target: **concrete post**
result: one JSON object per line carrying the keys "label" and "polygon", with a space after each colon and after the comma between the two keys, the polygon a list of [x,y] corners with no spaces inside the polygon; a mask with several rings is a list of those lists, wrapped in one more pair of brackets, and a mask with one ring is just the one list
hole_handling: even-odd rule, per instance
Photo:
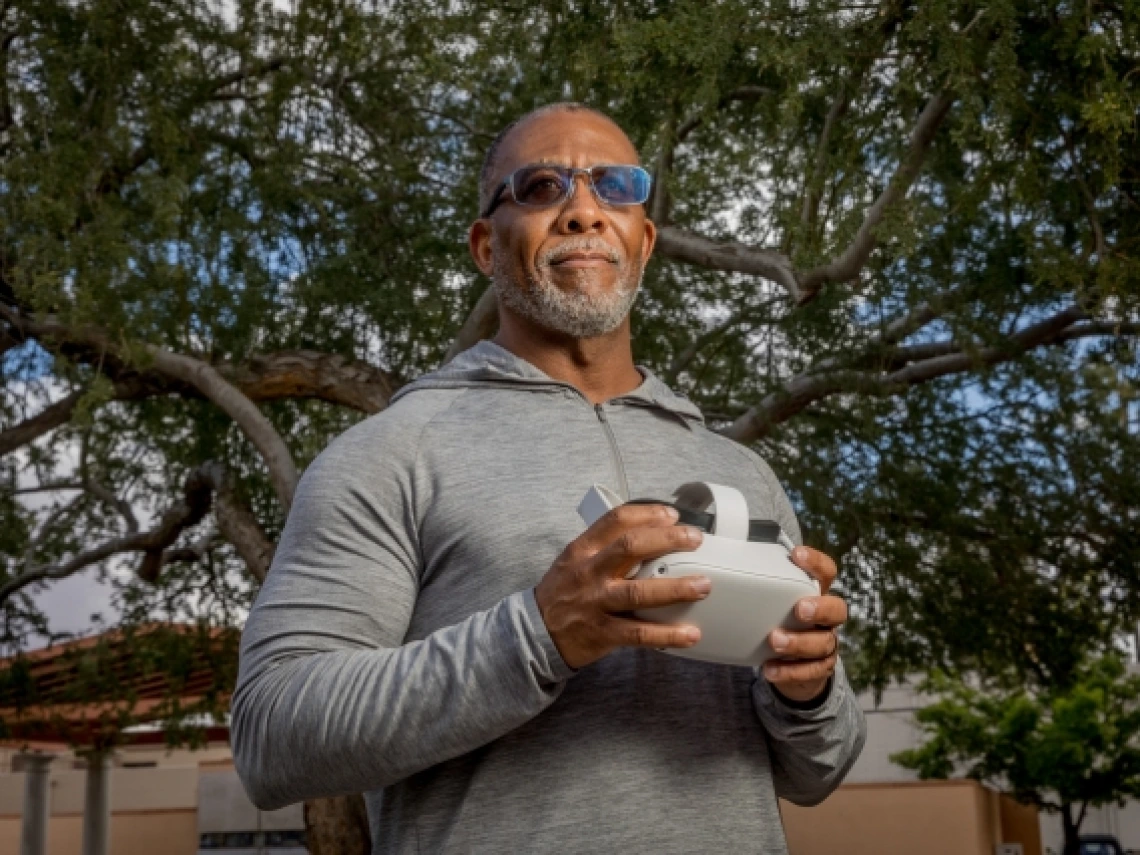
{"label": "concrete post", "polygon": [[49,796],[50,766],[54,756],[38,754],[21,754],[21,761],[25,771],[25,792],[23,810],[20,855],[47,855],[47,837],[49,818]]}
{"label": "concrete post", "polygon": [[110,759],[108,753],[102,750],[92,750],[85,754],[87,765],[83,827],[82,855],[110,855],[109,836],[111,815],[110,804]]}

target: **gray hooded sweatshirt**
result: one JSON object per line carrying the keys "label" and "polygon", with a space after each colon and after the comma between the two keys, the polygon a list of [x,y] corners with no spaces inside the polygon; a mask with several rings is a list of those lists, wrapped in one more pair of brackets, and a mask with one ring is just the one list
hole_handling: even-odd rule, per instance
{"label": "gray hooded sweatshirt", "polygon": [[302,478],[270,572],[245,627],[231,725],[236,768],[255,804],[268,810],[311,798],[365,791],[375,853],[786,853],[777,797],[810,806],[833,792],[859,754],[866,732],[862,715],[840,666],[822,702],[807,710],[784,702],[754,670],[686,660],[653,650],[625,648],[575,672],[561,659],[536,606],[533,588],[567,544],[585,530],[575,508],[592,483],[603,483],[626,497],[669,498],[678,485],[697,480],[734,486],[745,494],[752,516],[775,518],[798,543],[801,534],[792,509],[772,470],[755,453],[706,429],[698,409],[647,371],[636,391],[595,406],[577,391],[493,343],[485,341],[400,391],[388,409],[349,429],[316,459]]}

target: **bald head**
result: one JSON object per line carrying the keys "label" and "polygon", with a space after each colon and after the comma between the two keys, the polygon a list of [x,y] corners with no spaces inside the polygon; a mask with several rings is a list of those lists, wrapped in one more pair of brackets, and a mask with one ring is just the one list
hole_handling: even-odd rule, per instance
{"label": "bald head", "polygon": [[609,124],[627,141],[635,156],[633,163],[639,163],[634,147],[618,124],[604,113],[596,109],[577,102],[556,102],[535,109],[514,120],[499,132],[490,145],[485,155],[479,177],[479,212],[485,211],[502,177],[497,174],[498,162],[503,149],[514,134],[524,132],[526,126],[547,116],[557,113],[578,113]]}

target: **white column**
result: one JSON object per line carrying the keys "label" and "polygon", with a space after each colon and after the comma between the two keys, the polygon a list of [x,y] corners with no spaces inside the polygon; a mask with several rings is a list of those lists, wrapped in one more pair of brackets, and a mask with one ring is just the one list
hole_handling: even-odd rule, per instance
{"label": "white column", "polygon": [[23,754],[20,758],[25,771],[25,792],[23,810],[20,855],[46,855],[49,814],[49,791],[50,765],[53,759],[53,755],[31,754]]}
{"label": "white column", "polygon": [[87,765],[83,827],[82,855],[110,855],[109,836],[111,815],[110,808],[110,759],[108,753],[102,750],[92,750],[85,754]]}

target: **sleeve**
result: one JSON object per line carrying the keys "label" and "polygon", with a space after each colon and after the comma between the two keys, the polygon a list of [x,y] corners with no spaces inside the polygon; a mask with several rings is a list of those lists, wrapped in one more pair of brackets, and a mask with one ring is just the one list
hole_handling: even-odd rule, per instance
{"label": "sleeve", "polygon": [[[858,758],[866,739],[866,724],[864,714],[847,680],[842,661],[838,661],[834,674],[822,698],[810,704],[796,704],[780,697],[757,668],[752,690],[752,699],[756,714],[767,732],[776,794],[798,805],[810,806],[823,801],[841,782]],[[796,544],[802,544],[802,534],[793,508],[784,489],[768,464],[753,452],[744,448],[773,497],[775,518]]]}
{"label": "sleeve", "polygon": [[752,695],[754,708],[767,733],[776,795],[799,805],[808,806],[820,803],[839,785],[859,756],[866,738],[866,725],[864,715],[850,687],[841,660],[821,703],[809,709],[789,704],[777,697],[768,681],[759,675],[753,684]]}
{"label": "sleeve", "polygon": [[231,731],[236,769],[255,805],[272,810],[301,800],[377,789],[486,744],[528,721],[557,699],[571,670],[562,660],[545,627],[531,590],[510,595],[493,607],[414,642],[404,643],[418,591],[419,567],[412,466],[397,464],[416,455],[395,443],[358,442],[361,424],[340,439],[312,464],[299,485],[273,564],[243,631],[237,684],[231,706]]}

